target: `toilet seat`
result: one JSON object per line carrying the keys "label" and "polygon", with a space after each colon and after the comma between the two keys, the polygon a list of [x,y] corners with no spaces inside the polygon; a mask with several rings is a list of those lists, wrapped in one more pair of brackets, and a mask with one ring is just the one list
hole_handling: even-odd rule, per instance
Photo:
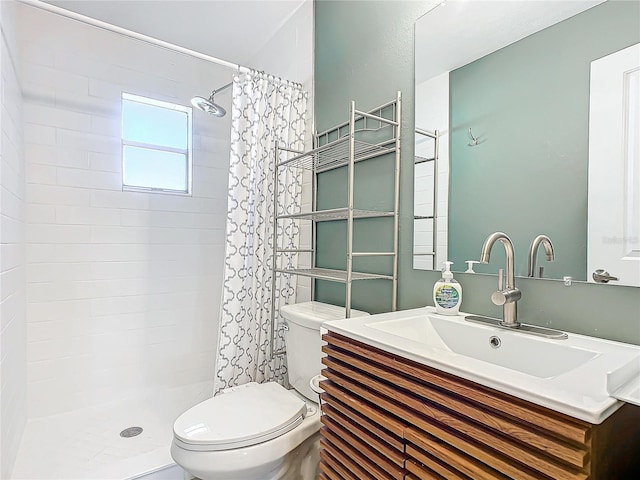
{"label": "toilet seat", "polygon": [[306,403],[297,396],[275,382],[260,384],[251,383],[234,389],[205,401],[188,410],[177,419],[174,425],[174,442],[182,448],[193,451],[215,451],[228,450],[258,444],[282,435],[301,424],[307,411]]}

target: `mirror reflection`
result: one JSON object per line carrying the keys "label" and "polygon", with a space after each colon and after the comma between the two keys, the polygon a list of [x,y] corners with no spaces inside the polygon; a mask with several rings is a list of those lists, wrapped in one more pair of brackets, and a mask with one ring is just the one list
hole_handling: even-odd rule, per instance
{"label": "mirror reflection", "polygon": [[[640,64],[640,56],[632,46],[640,42],[640,2],[449,2],[432,10],[416,22],[416,149],[414,219],[414,268],[439,269],[446,258],[454,262],[454,271],[467,271],[466,261],[478,261],[483,240],[494,231],[507,232],[516,247],[516,274],[538,276],[592,281],[594,271],[608,272],[609,284],[640,285],[640,276],[640,161],[638,133],[640,68],[631,66],[626,60],[609,60],[617,53],[632,48],[626,56]],[[623,87],[600,106],[592,102],[611,90],[605,78],[594,82],[593,74],[606,77],[606,72]],[[495,273],[504,260],[496,254],[489,265],[472,264],[474,272]],[[530,249],[538,235],[545,235],[553,246],[554,261],[549,261],[548,242],[537,240],[534,267],[529,265]],[[447,46],[433,53],[434,35],[445,35]],[[595,226],[591,213],[604,210],[606,221]],[[593,251],[608,251],[607,256],[590,261]],[[419,132],[437,132],[436,140]],[[516,31],[526,17],[525,31]],[[473,19],[468,26],[458,19]],[[589,169],[598,163],[601,167],[590,173]]]}

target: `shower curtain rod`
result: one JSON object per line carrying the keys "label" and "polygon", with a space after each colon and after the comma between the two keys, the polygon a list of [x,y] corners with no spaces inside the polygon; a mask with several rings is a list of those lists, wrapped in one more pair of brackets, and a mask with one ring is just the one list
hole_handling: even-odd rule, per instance
{"label": "shower curtain rod", "polygon": [[207,61],[229,68],[245,72],[249,71],[249,68],[233,63],[167,42],[117,26],[43,2],[39,0],[17,0],[19,3],[36,8],[108,31],[153,45]]}

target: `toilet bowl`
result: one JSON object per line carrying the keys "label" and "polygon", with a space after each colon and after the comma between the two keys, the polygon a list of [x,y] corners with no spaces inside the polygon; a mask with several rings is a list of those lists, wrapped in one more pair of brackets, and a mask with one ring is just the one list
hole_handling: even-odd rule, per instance
{"label": "toilet bowl", "polygon": [[287,390],[275,382],[262,384],[251,383],[231,390],[199,404],[178,418],[174,426],[174,439],[170,453],[178,465],[202,480],[225,480],[229,479],[264,480],[282,478],[282,473],[291,467],[286,456],[319,431],[320,425],[320,413],[318,405],[294,391]]}
{"label": "toilet bowl", "polygon": [[[317,479],[319,445],[320,412],[317,389],[310,387],[311,379],[319,374],[322,367],[320,327],[323,321],[345,318],[345,308],[314,302],[283,306],[279,311],[287,325],[285,332],[289,379],[295,390],[289,390],[274,382],[247,384],[232,388],[187,410],[175,422],[171,454],[176,463],[191,474],[202,480],[240,480]],[[368,313],[351,310],[352,316],[362,316]]]}

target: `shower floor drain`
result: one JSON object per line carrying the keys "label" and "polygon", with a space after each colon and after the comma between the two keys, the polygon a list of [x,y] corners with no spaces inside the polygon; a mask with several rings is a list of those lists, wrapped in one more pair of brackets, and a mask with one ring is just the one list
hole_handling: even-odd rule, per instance
{"label": "shower floor drain", "polygon": [[125,429],[120,432],[120,436],[126,438],[134,437],[142,433],[143,429],[144,428],[138,427],[130,427]]}

